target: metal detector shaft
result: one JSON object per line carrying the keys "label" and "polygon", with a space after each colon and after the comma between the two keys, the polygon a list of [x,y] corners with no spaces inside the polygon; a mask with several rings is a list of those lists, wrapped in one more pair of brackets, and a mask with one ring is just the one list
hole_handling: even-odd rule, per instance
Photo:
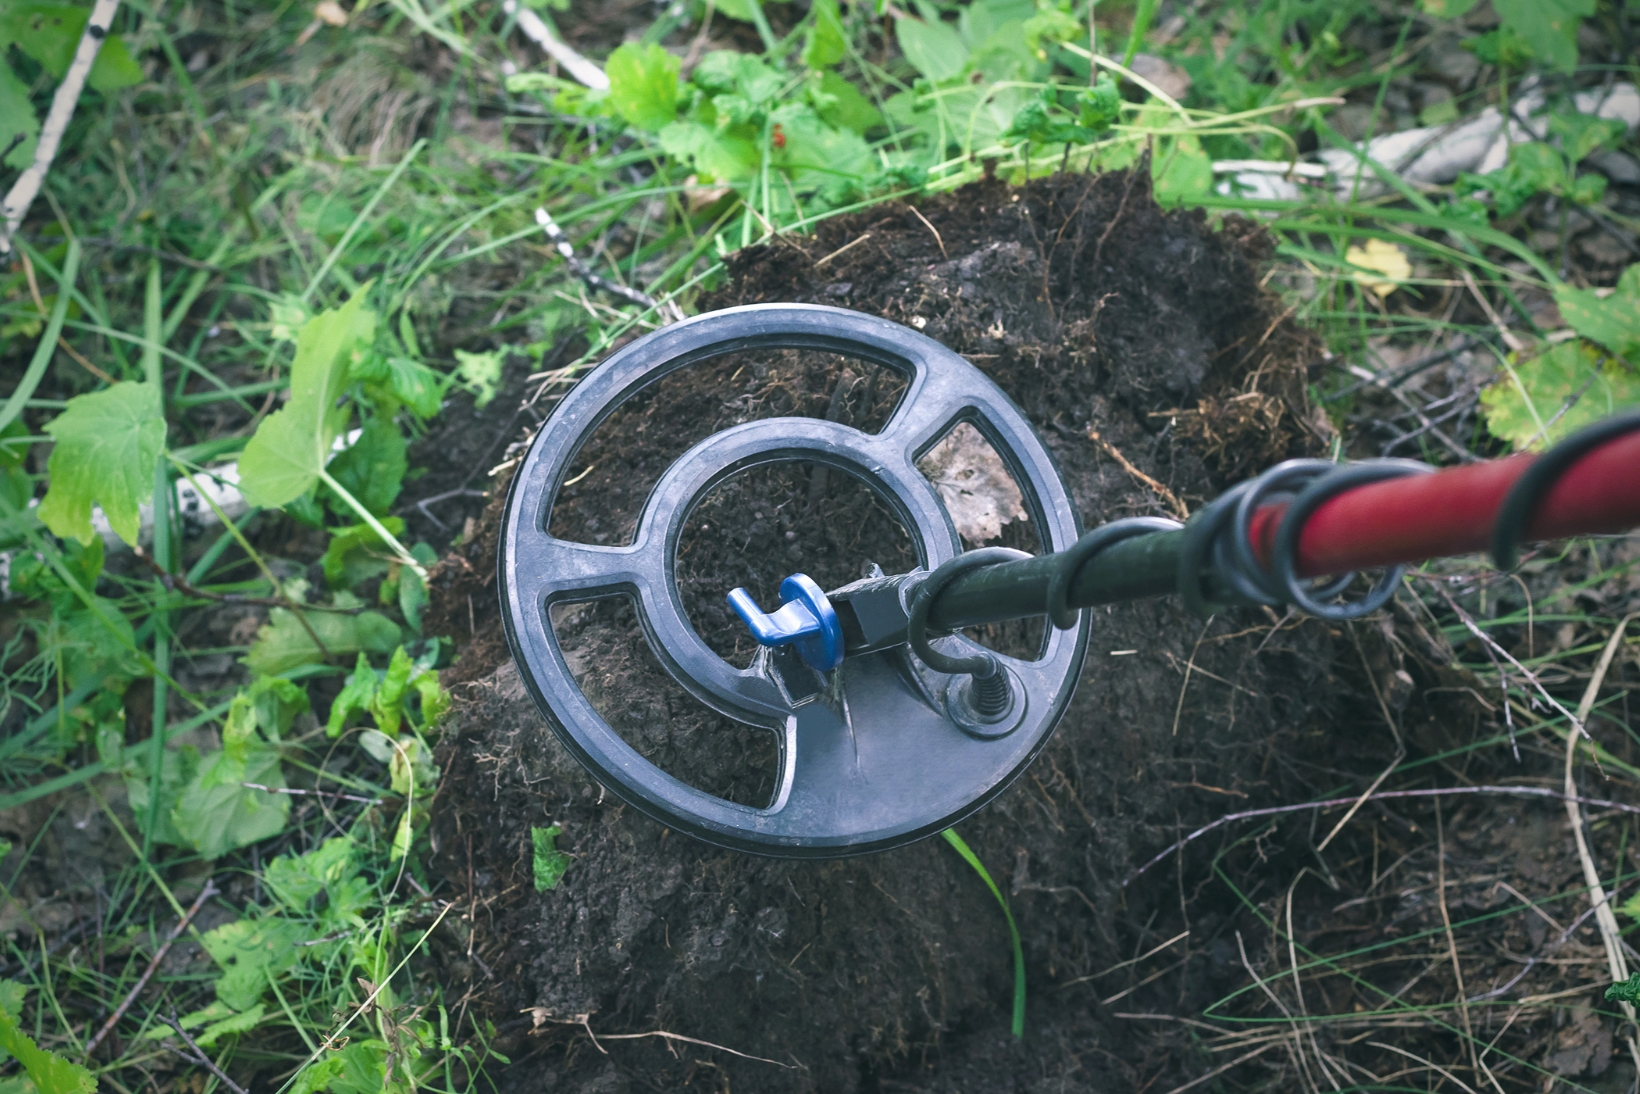
{"label": "metal detector shaft", "polygon": [[[1295,554],[1297,575],[1315,577],[1473,552],[1492,546],[1514,488],[1543,457],[1522,455],[1359,486],[1321,503],[1303,524]],[[1549,540],[1573,535],[1616,533],[1640,525],[1640,432],[1630,432],[1595,446],[1561,469],[1524,517],[1522,541]],[[955,578],[929,608],[929,625],[943,631],[1043,614],[1059,557],[1049,555],[995,565]],[[1082,566],[1068,587],[1068,606],[1080,608],[1177,592],[1184,531],[1168,531],[1123,540],[1100,551],[1096,563]],[[1268,563],[1287,503],[1262,505],[1250,519],[1250,545],[1261,562]],[[1210,568],[1201,573],[1209,598],[1221,603],[1248,603]]]}

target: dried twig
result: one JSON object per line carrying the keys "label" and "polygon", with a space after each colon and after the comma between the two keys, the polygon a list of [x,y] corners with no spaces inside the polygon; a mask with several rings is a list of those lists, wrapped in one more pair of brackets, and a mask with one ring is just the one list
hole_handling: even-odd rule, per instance
{"label": "dried twig", "polygon": [[155,952],[144,972],[134,986],[85,1047],[85,1055],[88,1059],[97,1047],[112,1031],[146,985],[175,942],[187,928],[193,918],[209,898],[219,892],[213,881],[208,879],[204,887],[182,917]]}
{"label": "dried twig", "polygon": [[12,239],[37,194],[54,159],[81,92],[102,44],[108,34],[120,0],[97,0],[88,19],[71,64],[54,95],[51,107],[42,126],[33,161],[12,186],[0,207],[5,219],[4,229],[0,231],[0,255],[10,254]]}
{"label": "dried twig", "polygon": [[[1621,931],[1606,895],[1601,877],[1585,837],[1583,819],[1576,791],[1574,766],[1580,733],[1587,736],[1584,723],[1592,707],[1629,623],[1635,616],[1631,613],[1619,621],[1605,647],[1578,706],[1571,729],[1568,733],[1564,772],[1564,787],[1568,797],[1566,807],[1585,881],[1589,887],[1591,904],[1606,953],[1611,976],[1618,983],[1628,980],[1629,972],[1621,941]],[[1636,1038],[1636,1012],[1632,1003],[1624,1001],[1620,1005],[1629,1024],[1628,1046],[1640,1069],[1640,1042]]]}
{"label": "dried twig", "polygon": [[[1383,792],[1372,795],[1367,801],[1377,801],[1477,794],[1492,794],[1566,801],[1640,815],[1640,807],[1609,800],[1574,796],[1540,787],[1483,785]],[[1169,855],[1201,837],[1229,823],[1314,809],[1322,809],[1354,804],[1361,800],[1356,796],[1296,804],[1261,808],[1226,815],[1174,842],[1126,878],[1122,884],[1124,888]]]}
{"label": "dried twig", "polygon": [[163,1047],[181,1057],[206,1068],[234,1094],[247,1094],[246,1090],[225,1074],[199,1046],[179,1023],[174,1007],[168,1015],[162,1015],[161,1020],[180,1036],[187,1046],[189,1051],[185,1052],[169,1045]]}
{"label": "dried twig", "polygon": [[608,77],[596,64],[577,52],[555,34],[549,26],[530,8],[519,5],[516,0],[504,0],[503,9],[507,15],[515,17],[518,27],[564,68],[578,82],[594,90],[606,90],[611,86]]}
{"label": "dried twig", "polygon": [[535,210],[535,220],[574,273],[590,288],[610,293],[637,305],[657,311],[668,321],[680,321],[683,317],[681,310],[672,300],[663,303],[640,291],[614,282],[595,273],[575,254],[574,247],[548,211],[542,206]]}
{"label": "dried twig", "polygon": [[634,1040],[657,1037],[667,1040],[692,1044],[725,1052],[740,1058],[766,1063],[786,1069],[792,1069],[793,1065],[749,1054],[707,1041],[663,1030],[659,1030],[637,1033],[596,1035],[589,1024],[590,1014],[579,1014],[569,1018],[555,1017],[540,1007],[525,1008],[522,1013],[529,1014],[535,1029],[546,1023],[577,1026],[584,1030],[600,1053],[608,1055],[607,1050],[603,1049],[600,1041]]}
{"label": "dried twig", "polygon": [[1189,519],[1188,507],[1167,487],[1131,463],[1116,446],[1102,437],[1098,431],[1090,430],[1086,436],[1117,462],[1125,472],[1152,490],[1164,503],[1170,512],[1181,521]]}
{"label": "dried twig", "polygon": [[325,791],[314,789],[275,787],[243,780],[240,785],[247,788],[258,790],[268,793],[295,796],[310,796],[355,802],[370,805],[382,804],[387,799],[371,798],[349,794],[339,791]]}

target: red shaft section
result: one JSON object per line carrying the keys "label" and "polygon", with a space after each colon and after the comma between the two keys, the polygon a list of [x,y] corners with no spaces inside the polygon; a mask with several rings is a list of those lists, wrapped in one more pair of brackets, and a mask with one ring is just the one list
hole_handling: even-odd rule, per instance
{"label": "red shaft section", "polygon": [[[1482,551],[1489,547],[1496,516],[1508,491],[1537,457],[1521,455],[1358,487],[1322,503],[1304,526],[1297,550],[1298,574],[1311,577]],[[1550,540],[1574,535],[1618,533],[1640,525],[1640,432],[1614,439],[1584,456],[1560,478],[1528,523],[1525,541]],[[1250,532],[1261,561],[1266,564],[1285,505],[1267,505],[1253,515]]]}

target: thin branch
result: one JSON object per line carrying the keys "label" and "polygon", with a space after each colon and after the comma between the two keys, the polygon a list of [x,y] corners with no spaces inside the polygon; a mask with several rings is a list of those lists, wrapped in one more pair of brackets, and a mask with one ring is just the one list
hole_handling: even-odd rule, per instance
{"label": "thin branch", "polygon": [[[1484,785],[1384,792],[1375,794],[1365,800],[1376,801],[1474,794],[1492,794],[1566,801],[1640,815],[1640,807],[1609,800],[1569,796],[1561,792],[1537,787]],[[1229,823],[1248,819],[1355,804],[1359,797],[1345,797],[1312,802],[1263,808],[1226,815],[1180,839],[1163,850],[1126,878],[1122,884],[1124,888],[1172,853],[1201,837]]]}
{"label": "thin branch", "polygon": [[118,8],[119,0],[96,0],[70,66],[55,93],[38,141],[33,162],[14,183],[0,207],[5,219],[4,229],[0,233],[0,256],[11,253],[13,238],[40,188],[57,152],[84,85]]}
{"label": "thin branch", "polygon": [[156,951],[138,981],[85,1047],[84,1053],[88,1059],[99,1045],[113,1030],[151,978],[173,945],[208,899],[219,892],[212,880],[208,879],[204,887],[191,905]]}
{"label": "thin branch", "polygon": [[225,1074],[181,1026],[173,1006],[168,1015],[162,1015],[161,1020],[178,1034],[189,1048],[188,1053],[169,1045],[163,1047],[181,1057],[206,1068],[234,1094],[249,1094],[246,1090]]}
{"label": "thin branch", "polygon": [[504,0],[503,9],[507,15],[515,17],[519,28],[565,69],[578,82],[594,90],[607,90],[610,86],[609,78],[598,65],[580,54],[563,41],[535,12],[518,4],[516,0]]}

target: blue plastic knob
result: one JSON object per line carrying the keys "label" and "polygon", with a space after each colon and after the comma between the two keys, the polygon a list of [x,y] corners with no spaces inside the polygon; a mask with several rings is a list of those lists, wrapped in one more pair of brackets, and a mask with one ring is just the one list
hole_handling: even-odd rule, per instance
{"label": "blue plastic knob", "polygon": [[841,627],[834,609],[820,587],[806,575],[798,573],[785,578],[781,586],[782,607],[772,613],[764,613],[744,588],[736,588],[727,595],[729,604],[747,625],[756,641],[767,648],[794,643],[798,652],[809,665],[822,672],[830,672],[842,663],[844,646]]}

